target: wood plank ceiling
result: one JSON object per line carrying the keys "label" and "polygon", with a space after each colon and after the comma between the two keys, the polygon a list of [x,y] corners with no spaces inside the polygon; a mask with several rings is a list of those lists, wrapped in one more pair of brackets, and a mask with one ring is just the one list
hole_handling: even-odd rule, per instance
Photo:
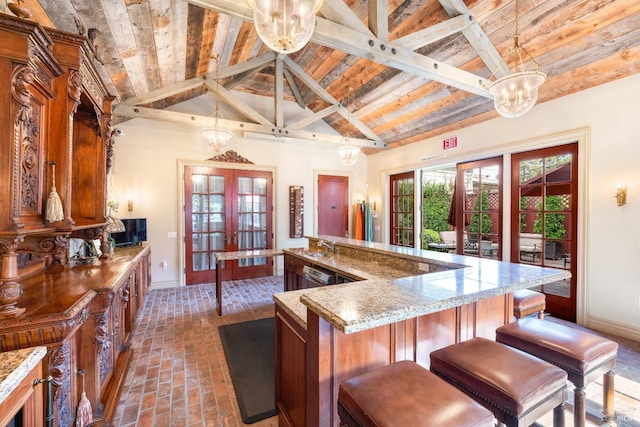
{"label": "wood plank ceiling", "polygon": [[[244,120],[223,122],[232,129],[338,141],[340,136],[319,135],[304,129],[312,122],[322,119],[341,135],[349,134],[369,152],[406,145],[495,117],[492,100],[486,91],[486,81],[492,74],[499,77],[514,68],[514,58],[504,57],[513,45],[515,6],[512,0],[390,0],[386,2],[361,0],[324,0],[312,42],[292,55],[275,55],[259,40],[251,21],[251,8],[242,0],[26,0],[22,5],[29,8],[37,21],[72,33],[95,27],[97,55],[121,103],[116,108],[120,120],[141,116],[162,120],[207,120],[163,111],[168,106],[218,89],[218,97],[241,112]],[[640,72],[640,0],[518,0],[520,43],[532,54],[548,77],[540,90],[540,103]],[[235,96],[238,91],[274,98],[273,117],[265,117]],[[307,118],[293,122],[283,112],[282,101],[292,102],[307,110]],[[215,86],[216,63],[211,56],[219,53],[219,86]]]}

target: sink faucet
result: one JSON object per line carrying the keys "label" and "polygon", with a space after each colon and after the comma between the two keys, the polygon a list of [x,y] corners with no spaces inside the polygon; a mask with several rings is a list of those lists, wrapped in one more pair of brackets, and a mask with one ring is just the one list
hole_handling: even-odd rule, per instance
{"label": "sink faucet", "polygon": [[319,240],[318,242],[318,246],[320,247],[324,246],[330,250],[333,254],[335,251],[335,241],[327,242],[323,240]]}

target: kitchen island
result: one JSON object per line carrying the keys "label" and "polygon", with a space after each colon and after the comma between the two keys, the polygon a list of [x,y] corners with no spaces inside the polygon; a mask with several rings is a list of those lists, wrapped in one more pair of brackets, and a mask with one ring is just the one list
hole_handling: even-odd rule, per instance
{"label": "kitchen island", "polygon": [[[495,328],[513,320],[512,291],[567,279],[571,277],[566,271],[387,245],[341,238],[319,236],[309,238],[309,248],[285,250],[285,289],[290,289],[300,263],[319,267],[355,281],[346,283],[308,289],[303,288],[274,295],[276,306],[276,400],[280,426],[339,426],[336,407],[338,386],[345,379],[399,360],[412,360],[428,368],[430,351],[477,336],[495,339]],[[318,243],[321,239],[335,243],[333,253]]]}

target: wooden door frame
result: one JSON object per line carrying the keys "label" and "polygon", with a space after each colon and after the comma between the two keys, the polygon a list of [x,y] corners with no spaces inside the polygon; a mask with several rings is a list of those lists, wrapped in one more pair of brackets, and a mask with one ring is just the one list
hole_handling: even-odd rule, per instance
{"label": "wooden door frame", "polygon": [[[178,263],[178,287],[186,286],[186,255],[185,238],[186,234],[185,225],[185,191],[184,186],[185,172],[185,168],[189,166],[202,167],[270,172],[273,178],[273,205],[274,209],[271,224],[274,236],[273,243],[273,247],[277,248],[278,235],[277,224],[276,220],[278,211],[277,196],[278,190],[277,167],[238,163],[218,162],[203,160],[204,161],[177,159],[177,177],[178,199],[177,213],[178,221],[178,254],[179,258]],[[274,262],[273,269],[275,275],[277,271],[277,262]]]}
{"label": "wooden door frame", "polygon": [[[323,170],[319,169],[314,169],[313,182],[313,235],[318,235],[318,198],[319,190],[318,185],[319,175],[340,176],[347,177],[348,181],[348,206],[351,207],[352,195],[352,186],[353,176],[352,172],[348,171]],[[352,238],[352,209],[348,208],[348,232],[350,238]]]}

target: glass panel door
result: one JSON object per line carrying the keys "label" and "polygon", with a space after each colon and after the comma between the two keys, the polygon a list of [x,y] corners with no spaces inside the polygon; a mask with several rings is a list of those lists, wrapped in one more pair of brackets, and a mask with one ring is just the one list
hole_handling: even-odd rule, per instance
{"label": "glass panel door", "polygon": [[463,227],[456,227],[457,252],[465,255],[486,258],[501,259],[502,199],[501,195],[502,191],[502,157],[498,157],[474,162],[459,164],[458,169],[456,187],[462,189],[458,194],[459,200],[457,201],[461,215],[460,221],[456,221],[456,225],[463,225]]}
{"label": "glass panel door", "polygon": [[[247,171],[206,167],[185,167],[185,249],[186,284],[194,284],[214,281],[215,253],[243,250],[267,249],[273,247],[272,220],[272,183],[271,172],[257,171]],[[256,258],[225,262],[222,280],[230,280],[264,276],[272,274],[272,258]]]}
{"label": "glass panel door", "polygon": [[541,286],[536,289],[547,294],[547,311],[554,315],[575,322],[576,312],[576,282],[575,253],[576,249],[577,211],[576,203],[577,197],[577,143],[563,146],[512,155],[512,211],[514,220],[512,224],[512,261],[521,263],[572,270],[572,278]]}
{"label": "glass panel door", "polygon": [[414,172],[409,172],[390,176],[391,200],[391,212],[390,243],[396,245],[410,247],[414,247]]}

